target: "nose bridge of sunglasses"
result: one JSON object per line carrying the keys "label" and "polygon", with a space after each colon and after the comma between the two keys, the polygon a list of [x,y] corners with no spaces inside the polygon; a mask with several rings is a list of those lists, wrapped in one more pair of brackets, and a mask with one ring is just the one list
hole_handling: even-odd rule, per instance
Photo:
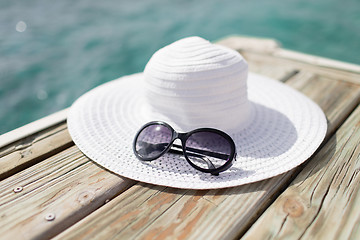
{"label": "nose bridge of sunglasses", "polygon": [[185,142],[184,141],[186,137],[187,133],[177,133],[177,138],[181,140],[181,142]]}

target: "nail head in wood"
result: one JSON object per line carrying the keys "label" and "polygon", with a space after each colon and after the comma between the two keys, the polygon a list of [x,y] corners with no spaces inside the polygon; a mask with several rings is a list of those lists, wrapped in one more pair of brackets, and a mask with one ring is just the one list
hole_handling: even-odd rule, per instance
{"label": "nail head in wood", "polygon": [[56,217],[54,213],[49,213],[45,216],[45,220],[49,221],[53,221],[55,218]]}
{"label": "nail head in wood", "polygon": [[20,186],[15,188],[12,190],[16,193],[21,192],[23,189],[24,188]]}

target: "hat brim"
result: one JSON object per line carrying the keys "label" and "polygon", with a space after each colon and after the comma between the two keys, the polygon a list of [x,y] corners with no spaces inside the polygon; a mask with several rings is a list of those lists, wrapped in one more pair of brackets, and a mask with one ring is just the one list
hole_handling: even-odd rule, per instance
{"label": "hat brim", "polygon": [[302,94],[280,82],[254,73],[249,73],[248,80],[248,96],[252,109],[252,118],[247,127],[241,130],[230,133],[236,145],[237,151],[237,158],[232,167],[218,176],[200,172],[191,167],[184,158],[177,155],[167,154],[157,160],[149,162],[140,162],[133,153],[132,146],[133,139],[136,133],[142,125],[150,121],[159,120],[165,121],[172,125],[177,125],[162,115],[151,110],[144,98],[144,87],[143,73],[133,75],[126,76],[99,86],[80,97],[72,106],[68,115],[68,129],[74,142],[84,154],[94,161],[113,172],[125,177],[143,182],[177,188],[196,189],[210,189],[231,187],[262,180],[281,174],[292,169],[307,160],[316,150],[324,139],[327,128],[327,122],[324,114],[317,104]]}

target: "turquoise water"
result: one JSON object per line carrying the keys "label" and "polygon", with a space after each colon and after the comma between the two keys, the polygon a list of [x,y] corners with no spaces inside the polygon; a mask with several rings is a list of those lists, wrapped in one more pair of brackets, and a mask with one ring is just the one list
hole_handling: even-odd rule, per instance
{"label": "turquoise water", "polygon": [[359,64],[360,43],[360,0],[322,0],[312,1],[308,0],[238,1],[220,1],[210,0],[197,1],[177,0],[173,1],[155,0],[117,1],[113,0],[91,1],[81,0],[77,1],[63,0],[59,1],[33,0],[0,0],[0,134],[8,131],[67,107],[78,97],[93,87],[124,75],[142,71],[147,61],[156,50],[182,37],[197,35],[213,41],[228,35],[236,34],[274,38],[280,41],[285,48]]}

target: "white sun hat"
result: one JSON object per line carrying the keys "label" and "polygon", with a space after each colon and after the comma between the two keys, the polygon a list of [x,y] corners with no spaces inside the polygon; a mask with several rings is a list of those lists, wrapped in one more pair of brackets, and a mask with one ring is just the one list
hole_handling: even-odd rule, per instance
{"label": "white sun hat", "polygon": [[[197,189],[209,189],[231,187],[262,180],[281,174],[292,169],[307,160],[316,150],[324,139],[327,129],[326,117],[320,108],[307,97],[282,83],[267,77],[248,72],[247,63],[238,52],[212,43],[199,37],[189,37],[175,42],[157,51],[148,62],[143,73],[126,76],[99,86],[80,97],[72,106],[68,115],[68,128],[73,141],[86,156],[111,171],[124,177],[148,183],[178,188]],[[151,121],[165,121],[177,131],[182,132],[204,127],[216,128],[226,132],[233,138],[237,151],[237,157],[232,167],[216,176],[198,171],[189,165],[183,157],[172,154],[166,154],[152,162],[144,162],[137,159],[133,152],[132,144],[137,131],[146,123]]]}

